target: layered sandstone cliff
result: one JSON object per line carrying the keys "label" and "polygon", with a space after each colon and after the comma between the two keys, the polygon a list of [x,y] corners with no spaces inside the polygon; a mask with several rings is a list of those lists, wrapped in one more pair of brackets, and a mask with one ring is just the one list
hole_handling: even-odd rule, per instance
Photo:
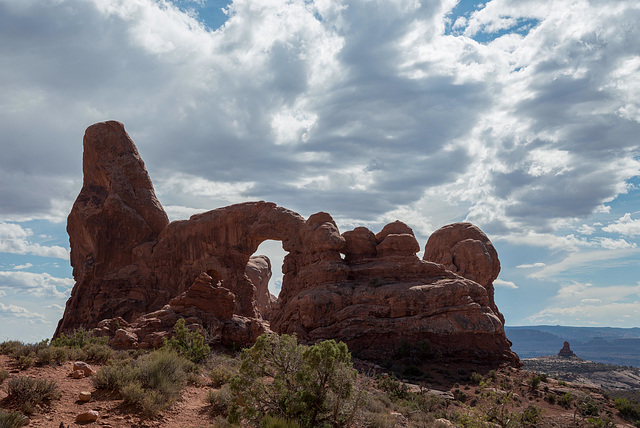
{"label": "layered sandstone cliff", "polygon": [[[363,357],[389,358],[403,342],[418,343],[427,342],[445,358],[520,364],[504,333],[503,319],[493,300],[493,283],[500,269],[497,254],[486,235],[470,224],[453,224],[435,232],[427,244],[423,261],[415,255],[421,249],[410,227],[399,221],[387,225],[377,234],[361,227],[341,234],[329,213],[317,213],[306,219],[291,211],[268,202],[251,202],[225,207],[169,223],[133,142],[119,122],[104,122],[88,127],[84,140],[84,184],[68,220],[73,271],[76,282],[55,335],[83,326],[109,335],[114,347],[156,347],[178,318],[184,318],[191,327],[203,330],[211,340],[248,345],[262,332],[296,333],[300,341],[343,340]],[[270,262],[265,257],[251,257],[262,242],[269,239],[281,241],[285,252],[282,290],[276,303],[269,293]]]}

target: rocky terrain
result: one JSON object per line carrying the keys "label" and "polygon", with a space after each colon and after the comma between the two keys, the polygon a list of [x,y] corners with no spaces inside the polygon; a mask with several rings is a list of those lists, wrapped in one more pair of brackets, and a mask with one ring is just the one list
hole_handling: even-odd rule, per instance
{"label": "rocky terrain", "polygon": [[623,366],[598,363],[580,358],[576,356],[565,357],[557,356],[545,356],[522,360],[524,369],[538,373],[544,373],[551,377],[564,381],[573,382],[599,388],[606,390],[635,390],[640,391],[640,369],[629,366]]}
{"label": "rocky terrain", "polygon": [[[120,348],[153,348],[163,341],[177,318],[184,318],[191,328],[205,332],[209,339],[232,345],[249,346],[262,332],[295,333],[303,343],[333,338],[347,343],[350,349],[362,357],[380,360],[391,357],[402,343],[428,343],[432,351],[449,358],[488,364],[520,364],[504,333],[504,321],[494,301],[493,283],[501,269],[496,251],[484,233],[469,223],[452,224],[435,232],[426,244],[423,261],[415,255],[421,249],[410,227],[399,221],[388,224],[376,234],[362,227],[341,234],[329,213],[313,213],[308,219],[270,202],[252,202],[234,205],[192,216],[189,220],[169,222],[137,150],[121,123],[112,121],[92,125],[85,132],[83,162],[84,182],[68,219],[73,274],[76,282],[56,331],[56,336],[83,326],[110,337],[113,345]],[[281,241],[285,252],[282,291],[275,302],[265,288],[266,272],[257,276],[255,267],[269,265],[267,260],[250,260],[261,242],[269,239]]]}
{"label": "rocky terrain", "polygon": [[640,328],[585,327],[551,326],[522,326],[518,327],[506,326],[505,331],[509,339],[513,342],[512,349],[522,358],[531,358],[555,354],[565,341],[569,341],[574,352],[582,358],[592,361],[616,365],[630,365],[640,369]]}

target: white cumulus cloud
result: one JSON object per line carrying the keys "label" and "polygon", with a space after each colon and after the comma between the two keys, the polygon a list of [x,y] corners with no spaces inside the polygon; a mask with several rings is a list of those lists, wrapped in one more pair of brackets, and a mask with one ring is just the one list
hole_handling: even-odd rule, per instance
{"label": "white cumulus cloud", "polygon": [[0,289],[17,293],[26,294],[36,297],[43,298],[52,298],[63,299],[68,297],[70,290],[74,283],[74,280],[70,278],[60,278],[54,277],[47,273],[36,273],[17,271],[0,271]]}

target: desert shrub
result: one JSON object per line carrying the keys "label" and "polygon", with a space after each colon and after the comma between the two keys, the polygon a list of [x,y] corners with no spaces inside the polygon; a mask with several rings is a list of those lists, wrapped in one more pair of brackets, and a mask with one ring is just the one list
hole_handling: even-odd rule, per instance
{"label": "desert shrub", "polygon": [[[531,389],[535,391],[536,390],[537,390],[542,380],[542,377],[539,375],[535,375],[530,378],[528,382],[528,383]],[[545,378],[546,380],[546,375]]]}
{"label": "desert shrub", "polygon": [[7,412],[0,409],[0,428],[17,428],[26,425],[27,421],[25,417],[21,413],[17,412]]}
{"label": "desert shrub", "polygon": [[88,359],[88,356],[86,351],[85,348],[73,347],[67,347],[67,355],[68,359],[75,361],[84,361]]}
{"label": "desert shrub", "polygon": [[109,338],[105,336],[94,336],[92,332],[81,327],[69,334],[65,333],[61,333],[59,337],[52,340],[50,345],[60,347],[83,348],[91,344],[98,344],[105,345]]}
{"label": "desert shrub", "polygon": [[389,397],[393,400],[403,399],[407,399],[410,395],[410,391],[408,386],[404,383],[397,380],[393,374],[389,376],[377,376],[377,382],[378,388],[386,392]]}
{"label": "desert shrub", "polygon": [[388,413],[367,413],[364,415],[364,419],[366,422],[366,426],[370,428],[386,428],[395,426],[397,422],[396,416]]}
{"label": "desert shrub", "polygon": [[546,397],[546,401],[550,404],[554,404],[557,402],[558,398],[556,394],[552,392],[550,392]]}
{"label": "desert shrub", "polygon": [[235,359],[223,354],[215,354],[211,356],[208,364],[211,368],[208,372],[209,377],[214,388],[217,388],[230,382],[233,377],[238,374],[239,360]]}
{"label": "desert shrub", "polygon": [[355,416],[361,395],[353,391],[357,372],[352,367],[351,358],[346,345],[332,340],[324,341],[311,346],[298,345],[295,336],[261,335],[252,348],[243,351],[238,375],[231,382],[231,389],[234,402],[239,403],[239,411],[248,419],[259,420],[266,416],[280,417],[289,420],[298,420],[303,426],[316,427],[326,422],[334,426],[347,426]]}
{"label": "desert shrub", "polygon": [[597,403],[590,394],[581,394],[575,399],[576,409],[576,413],[584,418],[589,417],[595,417],[599,416],[600,408]]}
{"label": "desert shrub", "polygon": [[455,389],[453,392],[454,399],[459,402],[464,403],[467,399],[468,398],[467,394],[459,389]]}
{"label": "desert shrub", "polygon": [[35,354],[35,361],[37,365],[48,365],[55,361],[55,352],[53,348],[49,346],[38,349]]}
{"label": "desert shrub", "polygon": [[204,337],[199,332],[190,330],[186,327],[184,319],[180,318],[174,326],[174,330],[175,336],[165,341],[163,347],[174,350],[179,354],[196,363],[202,362],[210,354],[210,349],[208,345],[204,343]]}
{"label": "desert shrub", "polygon": [[631,421],[640,420],[640,406],[630,401],[625,398],[616,398],[614,401],[615,406],[619,413],[622,418],[626,419]]}
{"label": "desert shrub", "polygon": [[479,385],[484,381],[484,377],[480,374],[476,372],[472,372],[470,376],[470,379],[474,384]]}
{"label": "desert shrub", "polygon": [[193,365],[183,357],[173,352],[166,350],[158,350],[143,356],[137,360],[124,360],[111,365],[102,367],[94,377],[93,381],[96,388],[112,390],[119,392],[127,403],[135,404],[147,417],[153,417],[161,410],[171,405],[180,395],[182,389],[186,383],[187,372],[193,369]]}
{"label": "desert shrub", "polygon": [[34,414],[36,407],[48,404],[53,400],[60,398],[60,392],[57,383],[51,380],[20,376],[11,378],[7,381],[7,401],[20,405],[20,409],[26,414]]}
{"label": "desert shrub", "polygon": [[239,425],[230,422],[224,417],[219,415],[212,419],[211,423],[211,427],[214,428],[234,428],[238,427],[239,428]]}
{"label": "desert shrub", "polygon": [[487,376],[491,381],[496,381],[498,377],[496,370],[490,370]]}
{"label": "desert shrub", "polygon": [[0,384],[2,384],[9,376],[9,372],[3,369],[0,369]]}
{"label": "desert shrub", "polygon": [[68,360],[69,358],[69,353],[67,349],[68,348],[60,347],[56,347],[54,346],[50,348],[53,349],[53,358],[57,364],[61,364]]}
{"label": "desert shrub", "polygon": [[617,426],[613,421],[613,420],[607,417],[603,418],[596,417],[591,417],[587,419],[587,422],[590,426],[598,428],[616,428]]}
{"label": "desert shrub", "polygon": [[232,399],[230,391],[228,385],[226,385],[218,390],[209,390],[205,398],[205,402],[210,406],[210,413],[213,415],[227,415],[231,406]]}
{"label": "desert shrub", "polygon": [[530,405],[522,412],[521,419],[521,427],[536,427],[540,421],[542,416],[542,409],[541,409],[534,405]]}
{"label": "desert shrub", "polygon": [[104,364],[108,362],[113,357],[115,353],[112,348],[105,344],[92,343],[87,346],[83,349],[86,353],[86,360],[96,363],[100,364]]}
{"label": "desert shrub", "polygon": [[573,401],[573,397],[571,393],[567,392],[558,398],[558,404],[562,406],[562,407],[569,408],[571,405]]}
{"label": "desert shrub", "polygon": [[293,421],[271,416],[267,416],[262,419],[260,424],[260,428],[303,428],[297,421]]}
{"label": "desert shrub", "polygon": [[13,351],[17,348],[25,345],[21,342],[16,340],[8,340],[10,341],[5,341],[1,343],[0,344],[0,354],[7,355],[13,355],[15,351]]}
{"label": "desert shrub", "polygon": [[17,363],[22,369],[26,369],[33,366],[35,364],[36,360],[33,354],[28,354],[30,355],[23,355],[19,356]]}

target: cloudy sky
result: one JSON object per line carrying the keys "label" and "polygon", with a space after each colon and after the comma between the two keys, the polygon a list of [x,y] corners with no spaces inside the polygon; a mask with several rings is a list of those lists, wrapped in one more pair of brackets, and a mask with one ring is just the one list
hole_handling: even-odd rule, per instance
{"label": "cloudy sky", "polygon": [[[172,219],[186,218],[194,213],[249,200],[269,200],[307,216],[318,211],[331,212],[342,232],[361,225],[378,232],[386,222],[401,219],[413,228],[422,246],[433,230],[456,221],[470,221],[481,227],[495,244],[503,263],[495,298],[509,325],[541,324],[639,326],[640,158],[640,7],[636,0],[605,1],[494,0],[483,3],[465,0],[314,0],[0,0],[0,340],[15,338],[30,341],[51,336],[72,286],[65,219],[81,186],[82,135],[88,124],[113,119],[123,122],[144,159],[160,199]],[[260,248],[274,257],[277,277],[282,251],[276,242]]]}

